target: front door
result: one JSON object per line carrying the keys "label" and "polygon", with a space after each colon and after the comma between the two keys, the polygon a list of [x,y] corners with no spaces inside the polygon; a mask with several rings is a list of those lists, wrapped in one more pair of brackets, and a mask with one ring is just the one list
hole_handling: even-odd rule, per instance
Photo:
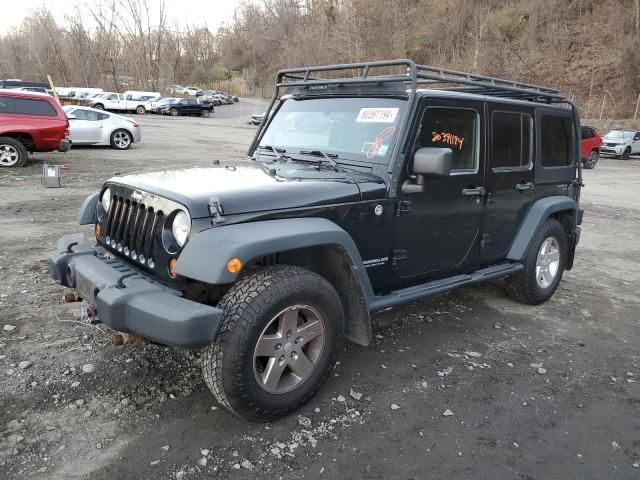
{"label": "front door", "polygon": [[[445,274],[447,270],[460,268],[478,257],[478,238],[483,209],[483,173],[481,167],[484,149],[483,107],[482,103],[458,102],[444,99],[424,106],[420,124],[409,157],[408,166],[414,153],[418,148],[427,147],[450,148],[453,153],[452,173],[446,177],[425,177],[424,190],[418,193],[399,194],[400,205],[394,232],[394,251],[392,263],[394,272],[399,277],[423,276],[432,277]],[[410,166],[406,168],[403,180],[411,176]]]}
{"label": "front door", "polygon": [[486,195],[486,208],[482,232],[481,251],[482,257],[488,260],[503,257],[507,252],[534,197],[534,174],[533,169],[534,147],[534,132],[533,111],[519,107],[511,107],[507,105],[489,105],[488,112],[489,143],[485,177]]}
{"label": "front door", "polygon": [[107,114],[93,110],[77,109],[70,113],[73,118],[69,121],[70,129],[70,137],[73,143],[78,144],[90,144],[100,142],[103,131],[103,121]]}

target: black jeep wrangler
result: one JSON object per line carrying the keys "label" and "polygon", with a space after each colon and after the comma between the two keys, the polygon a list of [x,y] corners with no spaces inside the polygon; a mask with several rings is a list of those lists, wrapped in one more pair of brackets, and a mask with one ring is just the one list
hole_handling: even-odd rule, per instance
{"label": "black jeep wrangler", "polygon": [[576,107],[554,89],[417,65],[409,59],[284,70],[277,74],[275,94],[249,151],[250,163],[116,177],[86,199],[78,214],[79,224],[95,224],[95,245],[86,244],[78,234],[63,237],[49,260],[53,277],[63,285],[74,289],[97,310],[100,320],[115,330],[130,332],[165,345],[202,349],[204,379],[218,401],[234,413],[251,420],[269,420],[289,413],[306,402],[328,377],[344,338],[366,346],[371,340],[371,313],[473,283],[503,278],[509,296],[533,306],[552,297],[565,270],[572,267],[582,216],[578,203],[581,185],[579,119]]}

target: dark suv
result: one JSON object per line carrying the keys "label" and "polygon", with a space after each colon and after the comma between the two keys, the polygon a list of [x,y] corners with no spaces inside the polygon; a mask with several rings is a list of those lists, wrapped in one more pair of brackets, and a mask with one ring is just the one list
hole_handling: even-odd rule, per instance
{"label": "dark suv", "polygon": [[164,115],[178,116],[183,115],[193,115],[207,117],[214,112],[214,108],[213,104],[201,103],[197,100],[184,98],[185,99],[178,99],[165,105],[160,109],[160,113]]}
{"label": "dark suv", "polygon": [[78,234],[63,237],[49,260],[53,277],[95,306],[100,320],[117,330],[134,333],[162,344],[201,349],[204,379],[221,405],[246,418],[256,420],[274,419],[301,406],[320,388],[335,363],[343,338],[366,346],[372,339],[371,313],[475,283],[503,278],[509,296],[534,306],[552,297],[565,270],[572,268],[582,217],[578,202],[581,185],[579,118],[575,106],[553,89],[417,65],[406,60],[283,70],[277,76],[275,94],[248,153],[253,165],[201,168],[113,178],[84,202],[79,212],[79,224],[95,224],[95,245],[86,244]]}

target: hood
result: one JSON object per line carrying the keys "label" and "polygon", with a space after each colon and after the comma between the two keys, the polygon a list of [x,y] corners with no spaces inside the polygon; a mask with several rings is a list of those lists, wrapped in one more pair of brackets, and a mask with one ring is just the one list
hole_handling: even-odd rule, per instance
{"label": "hood", "polygon": [[372,175],[318,170],[310,166],[298,164],[284,164],[276,166],[271,172],[259,166],[237,167],[233,166],[221,167],[178,169],[114,177],[107,183],[115,184],[150,193],[178,202],[188,208],[192,218],[210,217],[209,204],[212,199],[220,204],[224,215],[229,215],[290,208],[336,204],[374,198],[385,194],[386,186],[380,178]]}

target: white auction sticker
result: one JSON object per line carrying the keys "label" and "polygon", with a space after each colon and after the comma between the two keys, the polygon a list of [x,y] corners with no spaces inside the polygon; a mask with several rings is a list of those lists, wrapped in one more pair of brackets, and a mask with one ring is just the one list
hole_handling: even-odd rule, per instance
{"label": "white auction sticker", "polygon": [[359,122],[384,123],[394,123],[400,108],[361,108],[358,116],[356,121]]}

